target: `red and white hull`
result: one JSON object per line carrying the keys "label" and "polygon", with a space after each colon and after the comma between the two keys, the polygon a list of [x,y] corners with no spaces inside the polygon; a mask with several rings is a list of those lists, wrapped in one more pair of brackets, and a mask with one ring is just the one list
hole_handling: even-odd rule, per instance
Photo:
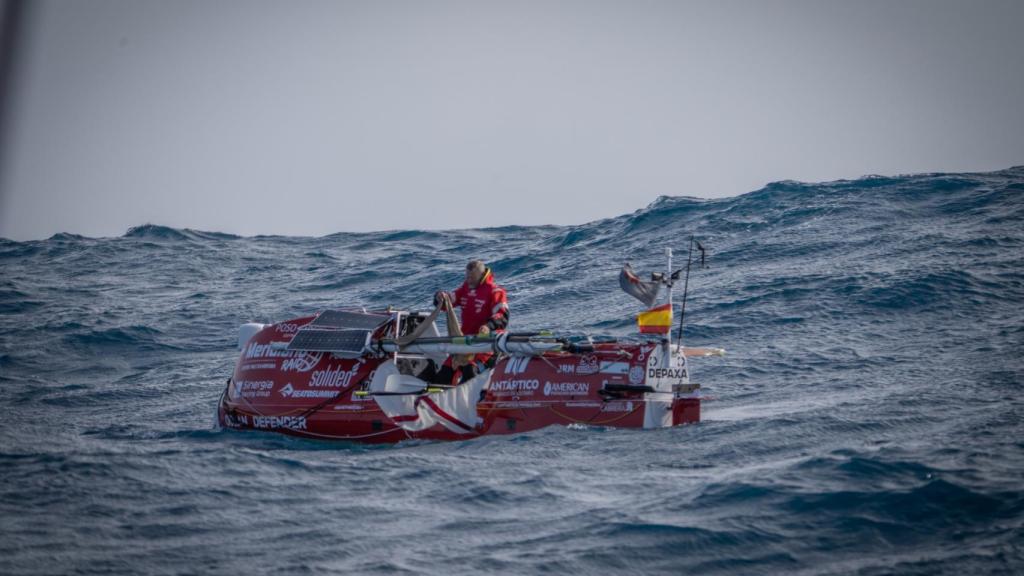
{"label": "red and white hull", "polygon": [[469,382],[439,392],[414,394],[385,392],[389,375],[409,379],[413,375],[401,375],[402,360],[391,354],[365,354],[357,358],[283,348],[297,330],[314,319],[310,317],[267,326],[248,339],[218,407],[218,422],[226,428],[262,430],[312,438],[393,444],[406,439],[461,440],[483,435],[524,432],[554,425],[577,424],[631,428],[654,428],[700,422],[699,386],[690,382],[685,358],[666,342],[598,344],[581,352],[547,352],[533,356],[507,356]]}

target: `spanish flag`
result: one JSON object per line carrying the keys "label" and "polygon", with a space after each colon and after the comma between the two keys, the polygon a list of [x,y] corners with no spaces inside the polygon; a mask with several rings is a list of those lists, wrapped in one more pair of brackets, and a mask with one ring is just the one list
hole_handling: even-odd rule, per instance
{"label": "spanish flag", "polygon": [[668,334],[671,330],[673,315],[672,306],[670,302],[665,304],[645,311],[637,315],[637,322],[640,333],[649,333]]}

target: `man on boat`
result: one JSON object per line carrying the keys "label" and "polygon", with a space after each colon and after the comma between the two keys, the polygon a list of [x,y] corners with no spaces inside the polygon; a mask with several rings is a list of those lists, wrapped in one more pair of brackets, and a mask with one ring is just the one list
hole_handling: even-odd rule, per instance
{"label": "man on boat", "polygon": [[[453,292],[438,291],[435,295],[435,306],[444,302],[450,302],[453,307],[461,308],[461,326],[463,334],[468,335],[487,336],[493,333],[500,333],[506,330],[509,318],[509,310],[506,291],[495,282],[492,272],[481,260],[472,260],[466,265],[465,282]],[[451,383],[456,369],[461,371],[460,382],[464,382],[494,364],[495,359],[491,352],[474,355],[469,362],[460,366],[451,356],[439,370],[432,370],[433,366],[427,369],[428,373],[420,377],[439,383]]]}

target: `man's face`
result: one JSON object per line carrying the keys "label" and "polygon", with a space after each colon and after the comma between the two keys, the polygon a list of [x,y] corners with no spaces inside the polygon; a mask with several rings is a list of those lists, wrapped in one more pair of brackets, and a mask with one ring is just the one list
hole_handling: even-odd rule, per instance
{"label": "man's face", "polygon": [[467,284],[471,287],[476,287],[481,281],[483,276],[483,272],[479,270],[473,269],[467,269],[465,277]]}

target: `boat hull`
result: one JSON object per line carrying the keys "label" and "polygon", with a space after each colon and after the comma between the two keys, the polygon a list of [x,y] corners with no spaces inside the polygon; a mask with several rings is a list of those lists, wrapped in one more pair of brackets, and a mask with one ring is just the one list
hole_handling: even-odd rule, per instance
{"label": "boat hull", "polygon": [[653,343],[604,343],[582,353],[550,352],[537,356],[507,356],[465,386],[476,385],[468,412],[448,409],[445,396],[456,394],[459,388],[433,394],[407,395],[406,412],[398,415],[388,402],[380,402],[372,389],[375,373],[393,360],[390,355],[343,358],[324,352],[290,351],[281,346],[313,318],[309,317],[267,326],[249,339],[219,402],[217,420],[225,428],[271,431],[300,437],[373,443],[393,443],[409,439],[462,440],[484,435],[521,433],[554,425],[583,425],[631,428],[652,428],[697,423],[700,419],[699,386],[690,384],[683,357],[675,370],[660,370],[668,361],[657,356],[669,347]]}

